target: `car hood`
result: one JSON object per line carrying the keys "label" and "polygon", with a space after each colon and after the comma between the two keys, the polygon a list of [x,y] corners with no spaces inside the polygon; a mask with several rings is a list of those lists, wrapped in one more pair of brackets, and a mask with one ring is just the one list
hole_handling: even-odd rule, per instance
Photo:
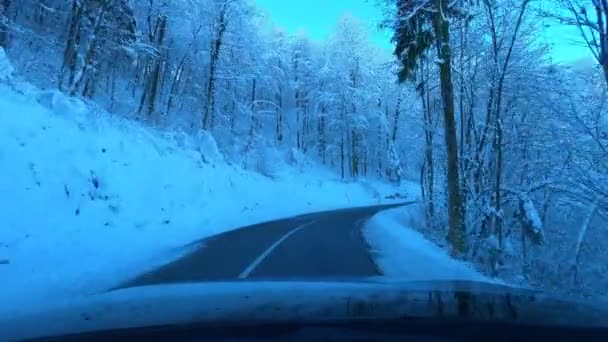
{"label": "car hood", "polygon": [[0,321],[0,340],[9,340],[50,336],[115,329],[199,322],[233,322],[328,321],[350,319],[390,319],[408,317],[454,317],[487,320],[504,320],[529,323],[592,326],[608,326],[608,308],[605,304],[568,300],[528,289],[493,283],[469,281],[405,281],[371,278],[362,280],[323,281],[279,280],[213,282],[136,287],[111,291],[64,302],[53,307],[46,307],[34,313],[23,314]]}

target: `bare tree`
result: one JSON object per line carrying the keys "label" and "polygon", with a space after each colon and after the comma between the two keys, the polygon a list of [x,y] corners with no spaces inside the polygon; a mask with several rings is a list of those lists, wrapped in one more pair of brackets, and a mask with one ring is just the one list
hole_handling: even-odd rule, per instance
{"label": "bare tree", "polygon": [[150,13],[148,17],[148,37],[149,43],[153,49],[153,53],[150,59],[151,66],[147,67],[150,71],[140,102],[138,112],[141,112],[145,107],[148,117],[154,117],[154,119],[158,119],[156,108],[157,97],[160,90],[162,70],[165,64],[166,56],[166,49],[164,46],[164,41],[167,34],[168,26],[168,20],[167,16],[163,14],[153,15]]}
{"label": "bare tree", "polygon": [[544,10],[540,12],[545,16],[556,19],[563,24],[572,26],[576,28],[585,44],[603,70],[604,80],[608,86],[608,1],[604,0],[555,0],[560,5],[558,10],[552,9],[553,1],[549,6],[550,10]]}
{"label": "bare tree", "polygon": [[66,39],[61,70],[59,78],[59,88],[65,90],[72,95],[78,94],[89,97],[93,95],[100,65],[101,55],[122,49],[129,42],[135,40],[136,24],[133,13],[126,0],[116,0],[100,1],[86,0],[82,1],[74,0],[71,6],[71,10],[68,22],[68,33]]}

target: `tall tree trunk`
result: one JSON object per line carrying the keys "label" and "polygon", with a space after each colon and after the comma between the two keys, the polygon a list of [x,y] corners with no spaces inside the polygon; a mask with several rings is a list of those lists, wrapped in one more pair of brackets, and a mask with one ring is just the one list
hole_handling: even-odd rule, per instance
{"label": "tall tree trunk", "polygon": [[340,156],[341,178],[344,179],[345,177],[345,135],[348,130],[346,124],[346,103],[345,94],[342,94],[341,103],[340,121],[341,125],[340,130]]}
{"label": "tall tree trunk", "polygon": [[393,125],[392,136],[392,142],[395,143],[396,141],[398,129],[400,113],[401,111],[402,96],[403,94],[401,90],[397,99],[395,112]]}
{"label": "tall tree trunk", "polygon": [[[382,177],[383,164],[382,163],[383,158],[382,157],[382,152],[383,152],[381,147],[382,145],[383,129],[382,123],[383,122],[379,121],[377,126],[377,130],[376,135],[377,133],[376,152],[376,157],[378,164],[377,173],[376,171],[376,176]],[[382,113],[382,102],[380,99],[378,102],[378,113]]]}
{"label": "tall tree trunk", "polygon": [[422,59],[420,66],[420,74],[421,78],[420,93],[423,111],[425,142],[425,157],[421,173],[422,183],[425,188],[423,188],[426,211],[426,221],[427,227],[432,228],[433,226],[433,218],[435,217],[434,188],[434,175],[433,144],[434,128],[430,106],[430,94],[427,78],[428,68],[425,69],[426,61]]}
{"label": "tall tree trunk", "polygon": [[496,142],[497,155],[496,166],[495,193],[495,209],[496,213],[495,218],[495,230],[499,240],[499,247],[501,251],[503,248],[503,239],[504,237],[502,223],[502,215],[500,214],[502,210],[501,206],[502,196],[502,192],[501,187],[502,183],[503,163],[503,131],[502,124],[500,120],[497,121]]}
{"label": "tall tree trunk", "polygon": [[438,13],[434,14],[434,21],[435,31],[438,43],[438,53],[440,60],[439,66],[440,71],[441,94],[443,102],[445,137],[445,142],[447,150],[447,168],[449,229],[448,234],[448,239],[451,243],[453,255],[459,255],[465,253],[467,248],[466,243],[466,230],[464,225],[459,176],[458,147],[458,143],[456,130],[454,96],[454,89],[452,81],[451,66],[451,56],[449,22],[447,18],[448,6],[446,0],[435,0]]}
{"label": "tall tree trunk", "polygon": [[155,46],[157,55],[153,56],[152,65],[150,76],[148,80],[144,96],[144,99],[147,99],[147,105],[146,110],[148,118],[153,118],[156,110],[156,100],[159,90],[161,82],[161,70],[165,53],[163,48],[163,44],[167,29],[167,17],[163,15],[157,18],[156,26],[154,32],[151,43]]}
{"label": "tall tree trunk", "polygon": [[358,177],[359,173],[359,158],[357,149],[358,149],[357,139],[357,135],[354,129],[351,129],[351,150],[350,148],[351,154],[351,176],[354,178]]}
{"label": "tall tree trunk", "polygon": [[297,54],[292,55],[293,63],[293,69],[295,89],[294,90],[294,98],[296,114],[296,148],[300,151],[302,147],[301,142],[301,123],[300,100],[301,96],[300,92],[299,75],[299,66]]}
{"label": "tall tree trunk", "polygon": [[466,17],[461,25],[459,63],[459,97],[460,131],[460,141],[459,160],[461,164],[460,167],[462,206],[464,212],[466,212],[468,197],[468,179],[467,175],[468,161],[464,154],[469,152],[469,146],[467,143],[467,137],[469,128],[467,125],[467,113],[473,114],[465,109],[466,99],[465,73],[469,70],[470,61],[465,61],[465,52],[468,51],[468,37],[469,19]]}
{"label": "tall tree trunk", "polygon": [[[70,18],[64,51],[62,66],[59,77],[58,89],[63,90],[73,84],[76,71],[77,58],[80,41],[81,21],[83,13],[83,6],[79,0],[73,0],[72,3]],[[67,84],[66,81],[66,76],[67,78]]]}
{"label": "tall tree trunk", "polygon": [[302,104],[302,133],[301,140],[302,150],[305,154],[307,152],[308,144],[307,145],[308,140],[309,130],[309,115],[308,110],[307,97],[306,92],[301,100]]}
{"label": "tall tree trunk", "polygon": [[252,82],[251,92],[250,107],[251,116],[250,121],[250,145],[251,147],[254,141],[255,131],[257,125],[256,120],[257,120],[256,115],[256,104],[257,88],[256,79],[253,79]]}
{"label": "tall tree trunk", "polygon": [[580,260],[580,256],[585,237],[592,219],[598,210],[598,203],[596,200],[592,205],[587,216],[580,229],[579,232],[575,249],[575,255],[573,263],[573,279],[576,283],[578,276],[578,265]]}
{"label": "tall tree trunk", "polygon": [[344,179],[345,177],[345,150],[344,146],[345,142],[344,136],[344,132],[341,133],[340,148],[340,155],[341,175],[341,179]]}
{"label": "tall tree trunk", "polygon": [[216,85],[217,69],[220,55],[220,51],[222,47],[224,34],[227,28],[227,22],[228,0],[225,0],[219,14],[217,35],[212,40],[210,52],[210,59],[209,76],[206,89],[206,102],[202,122],[202,129],[209,130],[213,128],[214,118],[214,110]]}
{"label": "tall tree trunk", "polygon": [[10,35],[9,10],[10,4],[10,0],[0,0],[0,47],[6,50],[9,46]]}
{"label": "tall tree trunk", "polygon": [[110,111],[114,110],[115,103],[116,85],[116,71],[117,67],[114,63],[110,63],[109,67],[111,71],[109,74],[111,78],[109,84],[110,82]]}
{"label": "tall tree trunk", "polygon": [[233,81],[233,85],[232,92],[233,98],[231,102],[230,103],[230,114],[231,112],[230,121],[230,131],[233,138],[235,138],[237,133],[236,132],[236,107],[237,89],[237,83]]}
{"label": "tall tree trunk", "polygon": [[[369,159],[367,145],[365,145],[361,144],[362,154],[361,160],[362,159],[363,172],[363,176],[366,177],[368,172],[368,157]],[[358,138],[361,140],[361,137]]]}
{"label": "tall tree trunk", "polygon": [[493,232],[499,240],[499,246],[502,250],[503,234],[502,220],[500,215],[501,207],[501,186],[502,178],[503,148],[502,144],[503,134],[501,123],[503,94],[505,78],[507,74],[511,56],[523,19],[526,10],[530,0],[523,0],[519,9],[517,18],[513,33],[510,39],[510,43],[504,60],[501,66],[499,66],[499,48],[497,43],[499,39],[494,17],[493,4],[486,0],[484,1],[490,22],[490,28],[493,46],[493,56],[497,81],[492,82],[491,95],[488,107],[488,118],[493,118],[493,126],[495,130],[493,148],[496,154],[494,165],[495,176],[493,194],[493,203],[495,214],[492,219],[493,225]]}
{"label": "tall tree trunk", "polygon": [[382,139],[384,134],[383,131],[381,124],[378,125],[377,138],[378,138],[376,148],[377,153],[376,155],[378,166],[377,164],[377,169],[375,174],[378,178],[383,176],[384,163],[383,165],[383,152],[381,148],[382,144]]}
{"label": "tall tree trunk", "polygon": [[321,115],[318,122],[319,149],[319,154],[324,165],[326,164],[326,153],[327,145],[325,127],[326,126],[325,121],[326,110],[324,104],[322,104],[321,107]]}
{"label": "tall tree trunk", "polygon": [[[275,133],[277,142],[281,143],[283,140],[283,89],[282,84],[279,84],[278,91],[276,95],[277,106],[276,117],[276,122]],[[282,64],[279,59],[279,70],[282,70]]]}
{"label": "tall tree trunk", "polygon": [[[72,74],[70,78],[71,80],[68,93],[73,96],[82,88],[82,84],[84,81],[93,82],[96,80],[90,80],[96,75],[90,75],[91,71],[95,72],[96,68],[96,55],[99,39],[99,33],[106,14],[107,7],[103,6],[100,6],[95,15],[92,27],[92,31],[86,42],[85,52],[85,56],[81,63],[80,70],[77,72]],[[92,91],[85,89],[82,93],[83,97],[87,95],[87,91]],[[76,57],[78,55],[76,51]]]}
{"label": "tall tree trunk", "polygon": [[173,102],[177,93],[177,89],[179,82],[181,79],[184,71],[184,67],[186,56],[185,54],[184,56],[180,62],[175,72],[175,74],[172,80],[171,85],[168,96],[166,111],[166,115],[170,113],[173,105]]}
{"label": "tall tree trunk", "polygon": [[[296,148],[300,151],[302,147],[301,140],[301,122],[300,101],[300,90],[296,87],[300,86],[296,86],[295,95],[294,93],[295,98],[296,114]],[[297,72],[295,78],[297,85]]]}

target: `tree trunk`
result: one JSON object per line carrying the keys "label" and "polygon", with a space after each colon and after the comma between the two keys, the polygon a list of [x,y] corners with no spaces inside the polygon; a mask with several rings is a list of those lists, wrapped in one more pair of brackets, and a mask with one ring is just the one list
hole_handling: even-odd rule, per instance
{"label": "tree trunk", "polygon": [[435,31],[438,42],[438,53],[441,60],[439,64],[440,72],[441,94],[443,102],[445,137],[445,142],[447,150],[447,167],[449,230],[448,233],[448,239],[451,244],[453,255],[460,255],[466,252],[466,230],[464,226],[462,204],[460,190],[459,170],[457,138],[455,117],[454,94],[454,89],[452,81],[451,66],[451,57],[449,23],[447,19],[448,6],[446,0],[435,0],[437,5],[438,13],[434,14],[434,21]]}
{"label": "tree trunk", "polygon": [[434,225],[433,220],[435,216],[434,189],[434,168],[433,145],[434,127],[432,111],[430,107],[430,93],[428,81],[428,69],[427,60],[423,58],[420,63],[419,67],[420,71],[419,73],[420,81],[418,88],[418,92],[421,99],[424,129],[425,143],[425,151],[423,165],[421,169],[421,186],[423,187],[426,219],[426,224],[428,228],[432,229]]}
{"label": "tree trunk", "polygon": [[402,98],[402,92],[400,92],[398,97],[397,100],[394,118],[392,134],[392,142],[395,143],[396,141],[398,129],[399,120],[401,108]]}
{"label": "tree trunk", "polygon": [[292,55],[293,66],[294,82],[295,86],[294,93],[294,98],[296,114],[296,149],[301,150],[301,124],[300,101],[300,87],[298,73],[299,75],[299,68],[297,52]]}
{"label": "tree trunk", "polygon": [[233,138],[236,137],[236,114],[235,116],[236,111],[236,107],[237,89],[237,85],[234,81],[232,90],[233,94],[233,99],[230,103],[230,114],[231,112],[230,121],[230,131]]}
{"label": "tree trunk", "polygon": [[468,188],[468,158],[465,157],[465,153],[469,151],[468,137],[470,134],[467,124],[468,121],[467,114],[472,115],[472,111],[467,111],[465,108],[466,104],[466,98],[465,73],[469,71],[470,62],[469,60],[465,61],[465,52],[468,51],[468,36],[469,22],[468,18],[464,18],[464,23],[461,22],[459,65],[459,79],[460,83],[459,88],[460,134],[460,143],[459,160],[461,164],[460,172],[461,187],[461,195],[463,211],[466,212],[469,199],[467,190]]}
{"label": "tree trunk", "polygon": [[178,84],[181,79],[183,74],[186,55],[184,55],[184,56],[180,62],[175,72],[175,74],[172,80],[171,85],[168,96],[166,111],[168,115],[171,111],[173,104],[177,91]]}
{"label": "tree trunk", "polygon": [[361,145],[362,151],[362,156],[363,176],[366,177],[368,173],[368,157],[369,159],[367,145]]}
{"label": "tree trunk", "polygon": [[434,131],[431,108],[429,103],[430,101],[428,83],[426,77],[426,73],[429,69],[425,69],[425,63],[424,59],[421,63],[420,72],[421,78],[420,95],[422,104],[425,139],[425,156],[421,176],[425,189],[423,189],[425,194],[424,198],[426,210],[426,221],[427,227],[432,228],[433,226],[433,218],[435,217],[434,194],[434,172],[433,149],[433,141]]}
{"label": "tree trunk", "polygon": [[[608,87],[608,61],[606,61],[605,64],[602,64],[602,68],[604,77],[607,87]],[[607,53],[608,55],[608,52],[606,52]]]}
{"label": "tree trunk", "polygon": [[[278,91],[276,95],[276,99],[278,106],[276,113],[276,129],[275,131],[277,142],[281,143],[283,140],[283,89],[281,84],[279,84]],[[279,60],[279,69],[282,70],[282,66]]]}
{"label": "tree trunk", "polygon": [[308,146],[307,145],[309,133],[309,117],[307,101],[307,97],[306,93],[302,99],[301,98],[302,104],[302,137],[301,135],[302,142],[301,140],[302,149],[303,153],[306,153],[307,151]]}
{"label": "tree trunk", "polygon": [[319,154],[321,158],[323,164],[326,165],[326,150],[327,146],[325,128],[326,124],[325,123],[325,106],[321,104],[321,116],[318,123],[319,146]]}
{"label": "tree trunk", "polygon": [[593,204],[579,232],[575,249],[575,255],[573,263],[573,268],[574,272],[573,277],[575,283],[578,279],[578,266],[581,252],[585,237],[587,233],[591,221],[598,209],[598,203],[596,200]]}
{"label": "tree trunk", "polygon": [[[376,152],[376,156],[378,164],[377,173],[376,171],[376,176],[381,177],[382,177],[383,164],[382,163],[382,152],[381,145],[382,147],[383,128],[381,122],[378,122],[377,130],[376,135],[377,133]],[[381,112],[381,105],[382,107],[381,101],[378,106],[378,112]]]}
{"label": "tree trunk", "polygon": [[[95,81],[91,79],[90,71],[95,72],[96,66],[96,54],[98,46],[99,37],[98,37],[107,9],[105,6],[100,6],[94,18],[91,34],[86,42],[85,55],[84,59],[82,60],[79,72],[71,74],[68,94],[72,96],[75,95],[82,86],[82,82],[86,80],[90,87],[93,85],[90,83]],[[86,96],[88,92],[92,91],[92,89],[84,89],[81,95]],[[76,56],[79,55],[75,50]],[[76,63],[74,63],[74,68],[76,67]]]}
{"label": "tree trunk", "polygon": [[156,26],[152,42],[155,46],[157,54],[153,59],[153,64],[151,74],[148,80],[148,83],[146,88],[147,96],[147,115],[149,119],[154,117],[156,109],[156,99],[160,88],[161,70],[164,57],[163,47],[163,43],[167,28],[167,17],[163,15],[158,17]]}
{"label": "tree trunk", "polygon": [[354,178],[358,177],[359,173],[359,158],[357,148],[358,148],[357,139],[357,135],[354,129],[352,129],[351,132],[351,176]]}
{"label": "tree trunk", "polygon": [[496,169],[495,190],[494,188],[495,196],[495,231],[499,241],[499,247],[501,251],[503,248],[503,240],[504,238],[502,222],[502,217],[501,213],[502,209],[501,205],[502,197],[501,187],[502,183],[503,161],[503,149],[502,145],[503,141],[503,132],[502,125],[500,119],[497,122],[497,129],[496,146],[497,152]]}
{"label": "tree trunk", "polygon": [[214,118],[213,119],[214,111],[217,66],[219,61],[220,52],[223,42],[223,37],[227,27],[226,19],[228,7],[228,0],[224,0],[224,2],[219,15],[217,36],[215,36],[212,42],[210,52],[210,57],[209,78],[207,83],[206,102],[202,123],[202,128],[206,130],[212,129]]}
{"label": "tree trunk", "polygon": [[251,92],[250,107],[251,114],[250,123],[250,135],[249,139],[250,141],[249,145],[252,146],[254,140],[256,124],[256,98],[257,94],[256,79],[253,79],[252,82]]}
{"label": "tree trunk", "polygon": [[0,48],[7,50],[9,46],[10,36],[10,26],[8,13],[10,5],[10,0],[0,0]]}
{"label": "tree trunk", "polygon": [[345,158],[344,143],[345,145],[344,136],[344,132],[341,133],[340,150],[340,155],[341,175],[341,179],[344,179],[345,177]]}
{"label": "tree trunk", "polygon": [[342,94],[341,104],[340,121],[341,125],[340,130],[340,156],[341,178],[344,179],[345,177],[345,135],[348,130],[346,126],[346,101],[345,96],[346,95]]}
{"label": "tree trunk", "polygon": [[[301,151],[301,123],[300,125],[301,120],[299,92],[301,92],[296,87],[295,94],[296,118],[296,148]],[[297,83],[297,72],[296,74],[296,85]]]}
{"label": "tree trunk", "polygon": [[[494,182],[493,197],[495,214],[492,219],[493,225],[493,233],[498,238],[500,250],[502,250],[503,242],[503,235],[502,217],[499,215],[501,211],[501,190],[503,159],[503,145],[502,147],[503,133],[501,123],[503,94],[505,78],[507,74],[510,60],[520,27],[528,4],[530,0],[523,0],[519,10],[515,26],[505,58],[501,66],[498,65],[499,55],[498,41],[499,39],[497,30],[494,24],[494,12],[491,3],[486,0],[485,4],[490,20],[491,35],[493,44],[494,64],[496,68],[494,77],[498,77],[498,82],[492,82],[491,95],[488,107],[488,120],[493,119],[493,126],[495,130],[493,145],[493,149],[497,155],[494,164],[495,177]],[[489,126],[486,127],[486,133]]]}
{"label": "tree trunk", "polygon": [[112,62],[110,66],[109,66],[111,70],[110,75],[111,79],[109,83],[110,83],[110,111],[114,110],[115,103],[116,85],[116,72],[117,66],[114,64]]}
{"label": "tree trunk", "polygon": [[66,85],[65,80],[67,76],[67,85],[70,86],[74,81],[77,59],[78,50],[80,43],[80,37],[81,23],[83,8],[79,0],[73,0],[72,4],[70,21],[68,27],[68,34],[67,34],[62,66],[59,77],[58,89],[64,90]]}

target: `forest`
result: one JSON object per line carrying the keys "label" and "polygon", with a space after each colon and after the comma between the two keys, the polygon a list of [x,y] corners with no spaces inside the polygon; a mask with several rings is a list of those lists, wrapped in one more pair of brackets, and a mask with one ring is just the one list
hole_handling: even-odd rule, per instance
{"label": "forest", "polygon": [[[419,182],[423,198],[418,229],[449,250],[454,257],[473,262],[483,273],[519,283],[586,296],[604,295],[608,289],[608,96],[608,2],[599,0],[374,0],[385,16],[376,23],[367,23],[347,13],[338,20],[329,39],[315,42],[303,34],[291,34],[278,27],[250,0],[0,0],[0,44],[22,77],[38,86],[78,97],[108,111],[166,132],[181,132],[202,139],[213,139],[227,161],[266,174],[270,151],[281,150],[295,158],[308,158],[335,171],[345,183],[371,177],[397,184],[404,180]],[[546,36],[552,27],[572,27],[590,58],[567,63],[556,61]],[[392,33],[395,53],[388,53],[370,40],[370,26]]]}

